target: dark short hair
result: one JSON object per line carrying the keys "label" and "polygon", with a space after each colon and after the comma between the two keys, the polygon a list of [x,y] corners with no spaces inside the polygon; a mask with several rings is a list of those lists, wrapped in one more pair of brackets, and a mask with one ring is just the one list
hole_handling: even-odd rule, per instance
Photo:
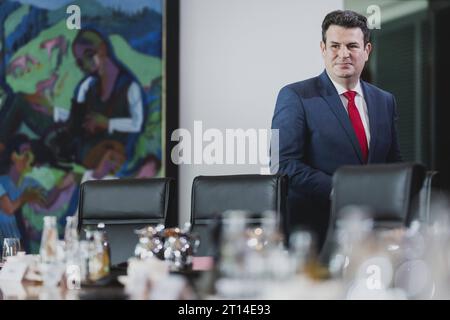
{"label": "dark short hair", "polygon": [[3,174],[7,172],[12,163],[11,156],[14,152],[20,154],[20,147],[25,144],[31,144],[31,140],[25,134],[19,133],[12,136],[7,142],[4,150],[0,154],[0,173]]}
{"label": "dark short hair", "polygon": [[74,54],[74,49],[76,45],[88,45],[93,47],[97,52],[101,45],[105,45],[107,55],[111,55],[113,52],[111,44],[108,39],[107,35],[95,29],[85,28],[79,31],[75,37],[72,43],[72,51]]}
{"label": "dark short hair", "polygon": [[360,28],[363,33],[364,37],[364,44],[367,44],[370,40],[370,30],[367,25],[367,18],[359,13],[349,10],[337,10],[331,12],[327,14],[323,21],[322,26],[322,41],[326,44],[326,32],[331,25],[335,25],[340,26],[346,28]]}

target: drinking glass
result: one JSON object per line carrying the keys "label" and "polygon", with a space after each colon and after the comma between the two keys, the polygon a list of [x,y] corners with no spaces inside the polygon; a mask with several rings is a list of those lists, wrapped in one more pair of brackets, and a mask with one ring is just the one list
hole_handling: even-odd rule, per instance
{"label": "drinking glass", "polygon": [[76,255],[76,251],[78,250],[78,242],[77,221],[75,216],[69,216],[67,217],[66,218],[66,223],[64,235],[65,248],[66,254],[69,259],[74,259],[72,258]]}
{"label": "drinking glass", "polygon": [[302,273],[307,271],[308,265],[312,263],[316,257],[316,239],[313,231],[306,229],[297,229],[290,235],[289,240],[290,255],[292,259],[294,273]]}
{"label": "drinking glass", "polygon": [[2,262],[6,262],[7,257],[17,255],[18,251],[20,251],[20,240],[17,238],[4,238],[3,244],[2,257]]}
{"label": "drinking glass", "polygon": [[43,263],[50,263],[56,261],[58,257],[57,255],[58,251],[58,232],[56,222],[56,216],[44,216],[44,226],[42,234],[40,249],[40,255]]}

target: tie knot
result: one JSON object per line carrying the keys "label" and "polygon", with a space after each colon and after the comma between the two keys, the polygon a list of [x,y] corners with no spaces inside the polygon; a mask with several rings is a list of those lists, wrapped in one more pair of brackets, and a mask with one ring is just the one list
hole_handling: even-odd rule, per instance
{"label": "tie knot", "polygon": [[357,92],[353,91],[348,91],[342,94],[346,97],[348,101],[354,101],[355,95],[356,97]]}

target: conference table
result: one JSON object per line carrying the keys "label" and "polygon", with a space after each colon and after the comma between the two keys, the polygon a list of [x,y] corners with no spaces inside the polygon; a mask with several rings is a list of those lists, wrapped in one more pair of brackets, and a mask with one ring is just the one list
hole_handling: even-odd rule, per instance
{"label": "conference table", "polygon": [[[290,262],[298,260],[292,252],[276,247],[266,250],[259,251],[254,248],[245,251],[245,255],[235,252],[236,261],[245,263],[234,266],[240,268],[231,273],[227,267],[227,260],[225,256],[216,264],[212,257],[194,257],[191,268],[178,271],[160,268],[167,262],[157,258],[145,259],[132,258],[128,260],[128,267],[112,268],[110,275],[92,283],[81,283],[80,287],[70,288],[65,281],[61,281],[59,286],[44,286],[40,281],[6,281],[0,277],[0,299],[87,300],[105,299],[138,300],[214,300],[219,299],[286,300],[319,299],[324,300],[347,299],[450,299],[450,286],[447,285],[450,272],[450,252],[447,245],[450,232],[440,224],[439,228],[402,230],[386,231],[366,234],[366,240],[353,242],[350,255],[345,255],[345,251],[336,251],[326,268],[318,263],[303,263],[301,269],[290,269]],[[324,268],[329,274],[323,273]]]}
{"label": "conference table", "polygon": [[112,269],[109,276],[96,283],[82,283],[79,288],[68,288],[62,280],[60,286],[46,287],[41,282],[33,281],[9,282],[0,281],[0,300],[129,300],[161,300],[231,300],[240,299],[272,300],[327,299],[344,299],[342,283],[334,280],[318,281],[304,275],[298,275],[294,278],[275,281],[258,282],[248,279],[219,279],[217,269],[205,270],[188,270],[170,273],[170,278],[175,278],[178,285],[173,285],[173,281],[167,281],[163,284],[159,284],[149,293],[144,296],[134,296],[127,291],[122,279],[126,278],[126,269]]}
{"label": "conference table", "polygon": [[188,269],[181,271],[171,271],[168,278],[182,280],[182,284],[186,287],[181,290],[178,287],[171,295],[159,296],[157,295],[137,297],[132,295],[126,291],[125,281],[127,277],[127,269],[125,265],[120,267],[113,267],[108,275],[96,281],[82,282],[77,285],[67,285],[67,279],[63,278],[57,286],[45,286],[42,281],[35,281],[26,279],[19,281],[0,280],[0,300],[105,300],[148,299],[152,297],[156,299],[201,299],[205,293],[199,286],[204,285],[200,283],[214,276],[214,270],[196,270]]}

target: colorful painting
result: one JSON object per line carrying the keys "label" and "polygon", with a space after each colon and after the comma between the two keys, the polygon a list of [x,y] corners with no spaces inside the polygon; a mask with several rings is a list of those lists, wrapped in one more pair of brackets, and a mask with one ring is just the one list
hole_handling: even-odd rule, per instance
{"label": "colorful painting", "polygon": [[61,236],[65,225],[66,217],[76,214],[79,186],[85,180],[133,177],[139,178],[164,176],[165,170],[162,159],[164,153],[163,52],[164,0],[47,0],[2,0],[0,6],[0,242],[6,237],[19,237],[26,252],[37,253],[39,249],[44,215],[57,215]]}

